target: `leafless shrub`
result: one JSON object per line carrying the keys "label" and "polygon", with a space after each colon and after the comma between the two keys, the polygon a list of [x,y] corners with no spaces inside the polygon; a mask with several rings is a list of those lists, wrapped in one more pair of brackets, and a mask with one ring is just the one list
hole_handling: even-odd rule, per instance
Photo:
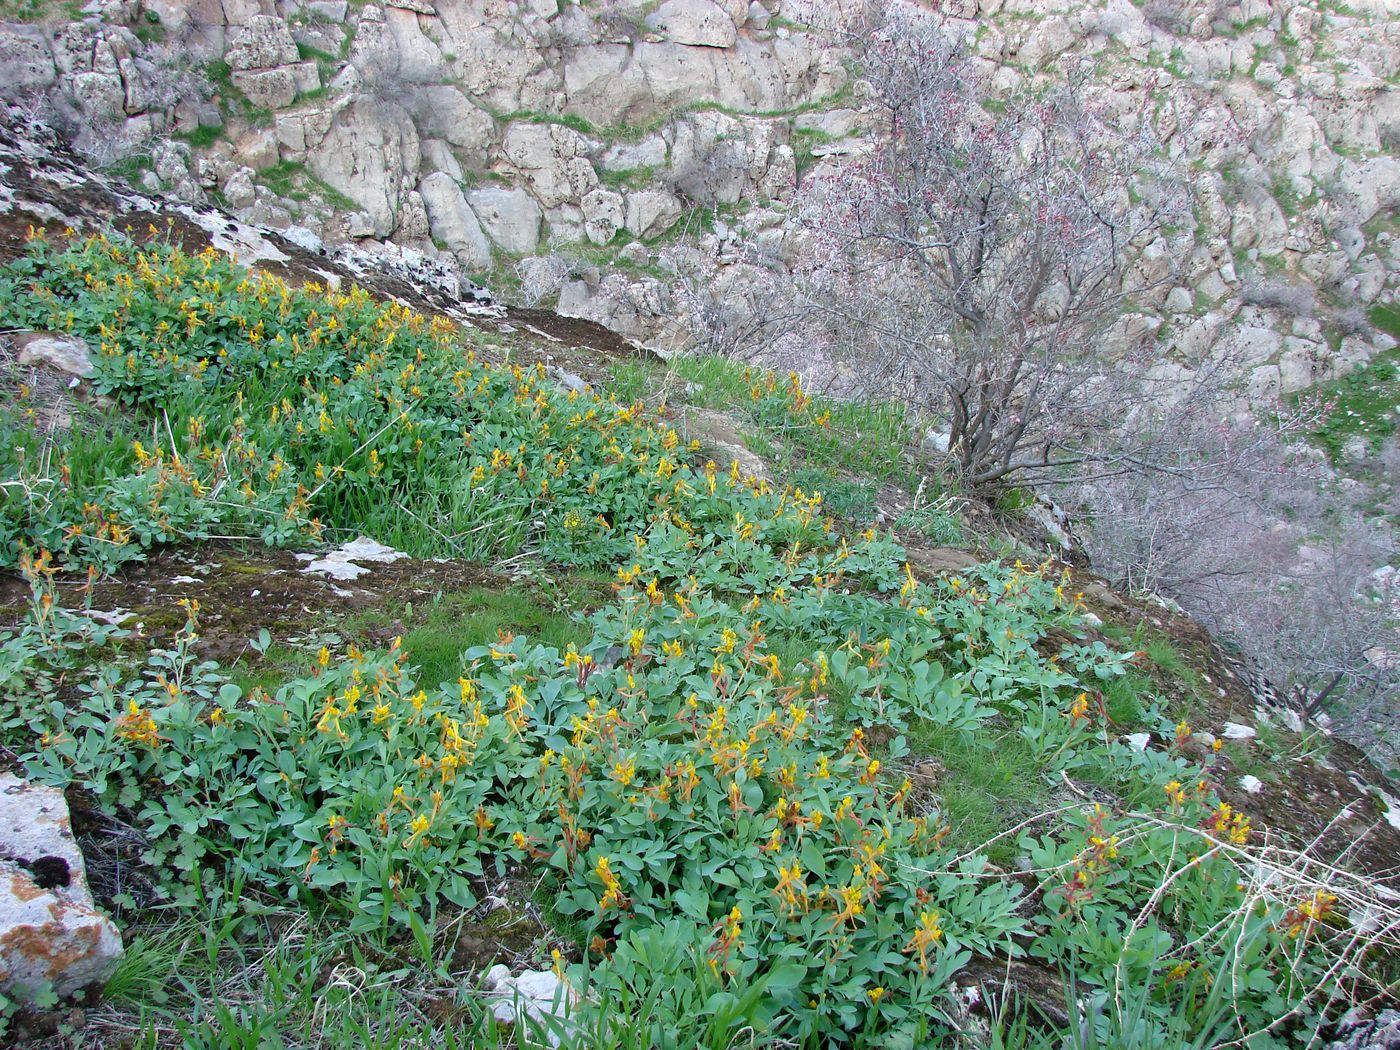
{"label": "leafless shrub", "polygon": [[1281,310],[1292,317],[1311,317],[1316,307],[1316,292],[1312,285],[1302,282],[1277,279],[1266,279],[1252,278],[1244,281],[1240,293],[1241,301],[1246,304]]}
{"label": "leafless shrub", "polygon": [[171,44],[162,44],[148,48],[136,64],[140,75],[140,92],[143,109],[153,112],[168,112],[183,102],[206,101],[212,98],[215,89],[189,49]]}
{"label": "leafless shrub", "polygon": [[1332,316],[1332,320],[1343,336],[1368,334],[1372,327],[1369,318],[1365,309],[1358,305],[1350,305],[1338,309]]}
{"label": "leafless shrub", "polygon": [[1312,709],[1332,712],[1358,742],[1374,747],[1395,739],[1394,700],[1400,692],[1400,661],[1384,657],[1400,650],[1400,588],[1375,576],[1376,567],[1395,555],[1394,535],[1373,516],[1340,509],[1325,466],[1290,439],[1313,424],[1306,416],[1272,426],[1200,415],[1193,433],[1163,434],[1163,441],[1192,451],[1180,459],[1180,468],[1125,473],[1074,487],[1082,517],[1080,532],[1097,568],[1123,586],[1165,594],[1221,636],[1232,641],[1282,686],[1298,690]]}
{"label": "leafless shrub", "polygon": [[522,260],[516,265],[516,275],[519,281],[518,295],[522,305],[529,307],[535,307],[551,301],[557,296],[564,283],[573,273],[575,266],[574,261],[559,253],[552,253],[545,256],[530,257]]}
{"label": "leafless shrub", "polygon": [[686,351],[697,354],[742,359],[771,346],[791,314],[792,303],[785,274],[779,266],[752,247],[741,250],[740,256],[719,267],[713,255],[720,250],[712,240],[707,248],[674,247],[663,251],[660,263],[674,275],[671,291],[678,327],[687,333]]}
{"label": "leafless shrub", "polygon": [[948,434],[953,467],[967,485],[988,487],[1018,474],[1050,472],[1081,461],[1103,444],[1096,435],[1123,416],[1122,382],[1149,362],[1127,351],[1108,364],[1096,351],[1096,338],[1118,314],[1128,249],[1151,240],[1185,205],[1179,185],[1154,168],[1147,128],[1117,129],[1084,104],[1074,84],[1043,96],[993,100],[977,65],[941,32],[936,20],[912,7],[872,4],[865,25],[849,36],[870,102],[887,129],[872,150],[809,190],[802,213],[805,235],[797,263],[796,296],[806,307],[804,332],[810,344],[826,346],[881,394],[902,396]]}

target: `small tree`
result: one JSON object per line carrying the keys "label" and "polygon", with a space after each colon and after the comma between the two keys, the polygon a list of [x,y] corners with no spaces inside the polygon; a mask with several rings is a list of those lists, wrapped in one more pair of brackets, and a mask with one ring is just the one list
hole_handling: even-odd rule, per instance
{"label": "small tree", "polygon": [[1152,347],[1122,346],[1106,359],[1097,341],[1133,289],[1127,270],[1131,257],[1181,214],[1184,198],[1175,185],[1149,170],[1153,153],[1146,131],[1122,132],[1085,105],[1075,87],[992,100],[985,77],[928,13],[903,5],[878,5],[848,39],[879,129],[867,154],[834,170],[809,196],[797,278],[814,340],[859,365],[867,383],[919,403],[944,432],[956,470],[973,486],[996,484],[1019,472],[1059,468],[1103,451],[1102,431],[1122,422],[1125,388],[1146,375]]}

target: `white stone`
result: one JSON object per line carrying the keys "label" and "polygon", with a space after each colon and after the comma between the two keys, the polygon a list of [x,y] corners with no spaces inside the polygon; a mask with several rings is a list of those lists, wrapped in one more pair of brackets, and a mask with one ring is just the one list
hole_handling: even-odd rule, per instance
{"label": "white stone", "polygon": [[45,88],[55,81],[57,74],[54,58],[43,31],[36,26],[0,25],[0,96],[12,98],[28,92]]}
{"label": "white stone", "polygon": [[589,241],[597,245],[605,245],[611,241],[624,222],[623,195],[610,190],[598,188],[585,195],[580,203],[585,221],[585,233]]}
{"label": "white stone", "polygon": [[372,570],[360,563],[377,564],[388,564],[408,556],[404,553],[385,546],[372,539],[362,536],[344,544],[320,558],[306,554],[298,554],[297,559],[308,563],[300,570],[303,574],[321,574],[340,581],[352,581]]}
{"label": "white stone", "polygon": [[281,19],[271,15],[255,15],[245,25],[234,32],[224,58],[231,70],[238,71],[266,69],[299,61],[300,56],[287,24]]}
{"label": "white stone", "polygon": [[1257,737],[1257,732],[1253,727],[1231,722],[1226,722],[1221,735],[1228,740],[1248,740]]}
{"label": "white stone", "polygon": [[1240,778],[1239,784],[1242,790],[1249,794],[1254,795],[1262,793],[1264,787],[1262,782],[1256,777],[1252,775],[1246,775]]}
{"label": "white stone", "polygon": [[521,171],[543,208],[551,208],[564,203],[576,203],[598,183],[597,175],[588,159],[589,143],[584,137],[571,129],[560,125],[517,122],[508,127],[501,148],[506,158]]}
{"label": "white stone", "polygon": [[492,1001],[491,1008],[496,1020],[502,1024],[515,1024],[521,1012],[535,1021],[550,1024],[545,1036],[552,1047],[560,1046],[560,1035],[568,1032],[570,1015],[582,996],[567,983],[551,971],[526,970],[517,976],[512,976],[508,967],[498,964],[485,973],[484,983]]}
{"label": "white stone", "polygon": [[85,378],[91,375],[93,368],[90,349],[85,342],[75,337],[60,334],[21,332],[9,337],[18,351],[17,361],[21,365],[42,365],[76,377]]}
{"label": "white stone", "polygon": [[650,238],[665,232],[681,217],[683,210],[680,201],[672,194],[664,190],[636,190],[627,194],[625,224],[628,231],[640,238]]}
{"label": "white stone", "polygon": [[413,111],[419,130],[427,135],[445,140],[453,146],[462,160],[472,167],[484,167],[494,130],[494,122],[488,114],[472,104],[460,90],[448,85],[430,85],[415,90]]}
{"label": "white stone", "polygon": [[61,790],[27,783],[10,774],[0,774],[0,989],[13,994],[20,986],[33,990],[46,983],[61,997],[91,985],[102,985],[111,974],[123,954],[122,938],[112,921],[96,909],[87,885],[84,860],[71,831],[68,809]]}
{"label": "white stone", "polygon": [[[394,102],[359,96],[338,109],[329,130],[307,157],[313,173],[339,192],[354,200],[370,218],[373,236],[385,237],[395,228],[406,177],[415,177],[420,154],[418,137],[408,113]],[[279,139],[283,131],[279,121]]]}

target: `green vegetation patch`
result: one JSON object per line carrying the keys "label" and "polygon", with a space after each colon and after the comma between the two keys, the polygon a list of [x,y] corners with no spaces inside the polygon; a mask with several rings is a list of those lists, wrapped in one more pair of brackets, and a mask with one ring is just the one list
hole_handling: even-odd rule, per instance
{"label": "green vegetation patch", "polygon": [[[60,249],[39,241],[0,274],[0,302],[13,324],[77,333],[99,349],[91,384],[127,416],[106,442],[50,443],[22,403],[3,420],[1,554],[30,581],[25,622],[0,636],[0,742],[30,778],[70,789],[139,830],[133,852],[165,928],[142,939],[110,990],[147,1046],[174,1030],[192,1044],[406,1045],[451,1027],[490,1047],[481,999],[447,992],[479,965],[458,934],[480,934],[504,883],[524,884],[501,926],[538,891],[573,943],[512,949],[591,993],[579,1008],[588,1046],[730,1046],[741,1029],[758,1045],[909,1047],[952,1041],[960,1028],[951,986],[974,958],[1014,954],[1067,973],[1106,1002],[1118,986],[1139,990],[1131,1045],[1160,1045],[1188,1019],[1206,1046],[1289,1020],[1296,1036],[1318,1031],[1334,961],[1356,938],[1327,921],[1335,901],[1321,889],[1259,886],[1250,817],[1227,806],[1158,704],[1132,687],[1133,655],[1088,640],[1069,571],[989,564],[950,578],[916,579],[900,544],[877,528],[837,532],[817,495],[697,461],[658,402],[560,392],[540,369],[485,363],[454,326],[359,292],[290,287],[219,257],[98,236]],[[328,533],[365,534],[414,552],[531,564],[555,583],[463,592],[336,625],[294,653],[259,633],[262,666],[233,669],[203,657],[197,605],[170,643],[151,646],[60,599],[71,572],[101,574],[160,545],[230,533],[301,545]],[[832,405],[788,380],[722,362],[692,361],[635,383],[699,382],[697,396],[741,404],[757,431],[801,454],[792,468],[887,477],[898,469],[902,418],[881,406]],[[580,566],[608,575],[613,594],[576,620],[568,581]],[[1152,729],[1168,746],[1142,752],[1123,744],[1110,710]],[[1124,1016],[1106,1011],[1085,1022],[1106,1039]],[[127,896],[126,914],[152,910]]]}
{"label": "green vegetation patch", "polygon": [[[1384,440],[1395,434],[1400,410],[1400,348],[1380,353],[1366,365],[1333,382],[1322,384],[1306,393],[1328,407],[1325,421],[1314,433],[1316,439],[1335,464],[1341,462],[1343,449],[1353,437],[1363,437],[1371,451],[1377,451]],[[1385,312],[1385,307],[1372,312],[1378,327],[1400,323],[1394,311]]]}

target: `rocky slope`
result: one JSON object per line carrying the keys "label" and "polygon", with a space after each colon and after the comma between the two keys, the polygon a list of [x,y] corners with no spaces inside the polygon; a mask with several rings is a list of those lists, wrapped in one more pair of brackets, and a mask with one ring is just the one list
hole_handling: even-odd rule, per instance
{"label": "rocky slope", "polygon": [[[660,250],[678,238],[706,257],[735,260],[742,244],[783,256],[786,208],[803,179],[859,150],[867,133],[834,35],[841,7],[802,0],[559,3],[555,0],[402,0],[398,3],[116,1],[90,4],[79,21],[52,19],[0,29],[0,89],[67,129],[88,152],[119,162],[145,185],[194,201],[215,200],[248,222],[309,229],[330,242],[392,243],[508,284],[519,258],[562,251],[567,262],[534,271],[562,308],[659,346],[684,343],[669,295],[677,253]],[[1196,226],[1147,246],[1134,279],[1146,288],[1109,337],[1113,343],[1158,343],[1169,373],[1213,356],[1243,361],[1256,400],[1291,394],[1356,367],[1394,344],[1366,315],[1394,297],[1398,265],[1394,209],[1400,200],[1400,21],[1384,2],[1156,0],[1080,4],[1059,0],[960,0],[939,5],[950,32],[965,37],[1004,88],[1085,73],[1094,103],[1122,114],[1151,111],[1164,149],[1190,171],[1198,193]]]}
{"label": "rocky slope", "polygon": [[[1103,815],[1102,806],[1132,810],[1166,807],[1182,784],[1147,781],[1140,806],[1100,767],[1110,760],[1161,765],[1152,776],[1165,781],[1182,762],[1208,769],[1214,794],[1205,829],[1247,812],[1255,824],[1235,819],[1232,846],[1251,846],[1239,869],[1262,900],[1318,902],[1313,886],[1328,887],[1329,907],[1338,904],[1327,929],[1391,943],[1396,926],[1393,863],[1400,841],[1400,804],[1393,799],[1393,785],[1352,748],[1282,711],[1263,711],[1205,632],[1187,618],[1119,595],[1086,573],[1060,576],[1061,565],[1039,569],[1082,589],[1072,627],[1045,631],[1034,647],[1042,656],[1064,651],[1077,661],[1141,645],[1132,655],[1131,694],[1106,695],[1101,740],[1097,729],[1082,741],[1092,760],[1054,775],[1014,766],[1004,783],[993,776],[999,749],[1013,749],[1019,737],[995,719],[972,758],[949,743],[920,743],[906,756],[878,751],[898,777],[908,773],[919,813],[946,813],[952,798],[1009,796],[994,825],[1008,867],[984,869],[993,878],[1035,884],[1035,872],[1022,870],[1023,830],[1070,810]],[[172,543],[86,589],[94,616],[133,632],[129,644],[138,660],[178,642],[190,599],[203,607],[197,654],[236,669],[243,684],[273,690],[299,667],[314,663],[327,675],[331,648],[398,646],[400,637],[421,663],[446,633],[434,672],[457,694],[462,623],[469,625],[473,644],[519,630],[533,638],[549,627],[577,631],[579,624],[560,613],[596,609],[619,598],[605,579],[525,556],[490,568],[458,559],[411,559],[360,540],[348,546],[370,555],[355,573],[329,573],[327,562],[353,562],[347,547],[324,561],[264,549],[257,542]],[[285,279],[288,285],[361,283],[377,297],[397,299],[491,337],[477,347],[493,366],[511,364],[568,388],[588,378],[595,390],[612,380],[627,348],[594,327],[539,314],[508,313],[441,285],[424,290],[422,270],[386,269],[360,253],[317,250],[271,231],[238,222],[219,211],[131,193],[94,174],[32,129],[16,126],[5,131],[0,156],[0,262],[10,263],[29,252],[31,228],[48,225],[55,242],[67,239],[70,225],[78,241],[112,227],[130,226],[144,243],[176,241],[192,253],[208,247],[235,251],[246,261]],[[575,959],[580,948],[541,922],[528,890],[537,880],[516,875],[513,882],[490,880],[474,886],[482,906],[441,919],[428,943],[451,976],[406,955],[383,964],[397,967],[392,985],[449,1005],[454,984],[466,988],[473,1002],[478,971],[497,958],[549,968],[553,946]],[[131,896],[119,918],[129,930],[143,929],[159,870],[139,857],[139,828],[116,824],[85,792],[72,792],[84,805],[75,827],[100,904],[112,907],[121,891]],[[1040,960],[1008,959],[999,951],[978,954],[956,978],[966,990],[966,1045],[991,1045],[986,1003],[1009,992],[1034,1002],[1059,1024],[1066,1024],[1059,974]],[[57,1043],[57,1019],[29,1017],[31,1045],[125,1045],[132,1031],[149,1024],[152,996],[140,988],[124,1000],[92,1007],[83,1032]],[[913,528],[899,527],[890,535],[899,542],[909,588],[955,586],[947,577],[968,576],[979,555],[933,545]],[[730,459],[720,425],[731,434],[760,425],[736,406],[729,414],[692,412],[680,396],[658,417],[701,445],[677,456]],[[0,627],[21,624],[30,587],[9,574],[0,578]],[[525,597],[533,619],[510,618],[486,627],[480,605],[500,596]],[[30,402],[46,367],[8,373],[3,405]],[[339,971],[308,964],[308,1002],[324,1015],[324,985],[339,982]],[[1062,709],[1058,697],[1042,721],[1055,731],[1075,732],[1087,708]],[[1013,804],[1024,784],[1038,784],[1047,815],[1038,816]],[[1320,936],[1301,906],[1277,912],[1279,924]],[[229,992],[222,979],[186,1009],[197,1018]],[[743,471],[779,480],[784,468],[776,461],[751,456]],[[263,908],[279,922],[301,914],[285,901],[257,902],[248,911]],[[615,661],[623,647],[603,638],[585,652]],[[63,375],[57,386],[67,396],[86,397],[82,382]],[[1141,918],[1158,908],[1157,897],[1132,900],[1131,913]],[[699,647],[706,666],[726,643],[712,637]],[[870,729],[870,745],[884,748],[890,737],[877,719]],[[259,705],[224,699],[237,694],[218,691],[234,717]],[[1062,864],[1067,871],[1090,853],[1075,845]],[[1066,895],[1047,881],[1036,900]],[[1142,836],[1136,826],[1122,837],[1125,852]],[[443,1026],[466,1027],[457,1011],[442,1017]],[[889,605],[905,577],[897,573],[887,587]],[[258,1003],[262,990],[238,986],[238,993]],[[598,676],[632,672],[609,662]],[[964,835],[969,816],[947,818]],[[65,439],[46,425],[41,430],[60,447]],[[309,944],[330,934],[318,928],[304,936]],[[713,940],[708,918],[702,920],[703,945]],[[1189,835],[1198,834],[1185,816],[1173,813]],[[286,932],[280,925],[264,935],[270,943]],[[317,814],[316,829],[340,826]],[[874,1009],[880,998],[854,991]],[[1068,738],[1049,761],[1070,752]],[[876,774],[879,761],[866,767],[868,780]],[[854,519],[839,526],[855,535]],[[949,907],[950,922],[966,920]],[[765,884],[756,894],[772,898]],[[683,575],[679,560],[669,570]],[[981,866],[971,871],[985,883]]]}

